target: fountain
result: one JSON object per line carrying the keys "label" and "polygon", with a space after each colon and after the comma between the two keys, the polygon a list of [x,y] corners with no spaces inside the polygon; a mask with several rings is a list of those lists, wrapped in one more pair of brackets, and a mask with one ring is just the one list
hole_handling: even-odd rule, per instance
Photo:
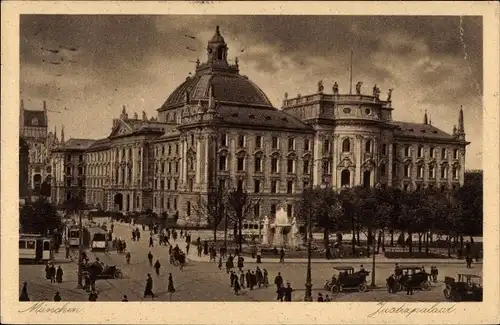
{"label": "fountain", "polygon": [[262,240],[260,244],[275,247],[283,247],[296,248],[299,244],[301,242],[298,225],[295,217],[293,217],[291,223],[288,217],[286,210],[282,208],[277,211],[274,223],[270,223],[268,216],[264,217],[262,229]]}
{"label": "fountain", "polygon": [[265,216],[263,226],[263,230],[262,244],[264,245],[268,245],[269,243],[269,220],[268,216]]}

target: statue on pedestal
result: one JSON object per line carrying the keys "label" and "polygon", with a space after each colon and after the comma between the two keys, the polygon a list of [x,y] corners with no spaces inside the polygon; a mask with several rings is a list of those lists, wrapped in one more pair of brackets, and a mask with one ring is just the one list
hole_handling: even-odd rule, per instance
{"label": "statue on pedestal", "polygon": [[338,85],[336,81],[333,86],[333,93],[334,95],[338,95],[339,91]]}
{"label": "statue on pedestal", "polygon": [[359,95],[361,94],[361,87],[363,83],[364,82],[359,81],[356,85],[356,94]]}
{"label": "statue on pedestal", "polygon": [[318,93],[322,93],[324,89],[323,82],[321,79],[318,83]]}
{"label": "statue on pedestal", "polygon": [[393,89],[389,89],[388,94],[387,101],[390,102],[391,101],[392,93]]}
{"label": "statue on pedestal", "polygon": [[262,244],[264,245],[268,245],[269,243],[269,220],[268,216],[265,216],[263,224],[262,234],[263,234],[262,240]]}

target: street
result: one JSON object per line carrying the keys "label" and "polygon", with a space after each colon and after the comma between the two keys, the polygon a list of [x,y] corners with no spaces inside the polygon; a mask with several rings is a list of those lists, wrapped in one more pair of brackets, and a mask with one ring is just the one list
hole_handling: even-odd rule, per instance
{"label": "street", "polygon": [[[157,296],[154,301],[276,301],[276,288],[273,284],[275,277],[279,271],[286,282],[290,282],[294,289],[293,301],[303,301],[306,269],[306,263],[287,263],[283,264],[266,262],[258,265],[247,260],[243,270],[255,270],[256,266],[269,272],[270,287],[251,290],[245,288],[240,295],[235,295],[229,284],[229,277],[224,270],[218,270],[217,263],[207,262],[209,257],[202,257],[207,261],[193,261],[197,247],[192,246],[189,253],[187,266],[182,271],[168,263],[168,247],[164,246],[159,247],[156,240],[154,248],[148,249],[149,233],[141,230],[141,239],[138,243],[130,240],[132,227],[127,224],[115,223],[114,236],[121,237],[127,241],[127,249],[131,254],[131,263],[127,266],[124,254],[119,254],[115,251],[101,252],[90,252],[88,256],[92,262],[97,257],[103,262],[109,265],[116,265],[123,270],[124,279],[97,280],[96,287],[99,292],[99,301],[120,301],[125,294],[130,301],[149,301],[153,299],[143,297],[147,273],[151,273],[153,280],[153,290]],[[385,288],[385,279],[393,272],[394,263],[381,263],[376,266],[376,284],[379,288],[362,293],[352,292],[333,294],[323,290],[324,283],[331,278],[333,263],[317,263],[313,261],[312,268],[313,296],[316,301],[317,293],[329,294],[333,301],[417,301],[428,302],[443,301],[444,276],[456,277],[459,272],[482,275],[482,264],[473,264],[473,269],[467,269],[464,263],[436,264],[439,269],[438,283],[432,285],[429,291],[416,290],[412,296],[408,296],[405,291],[390,295]],[[28,290],[31,300],[51,300],[55,292],[59,291],[63,301],[88,301],[88,293],[80,289],[76,289],[77,281],[77,264],[69,261],[57,262],[64,259],[64,249],[56,256],[56,266],[61,265],[64,271],[63,284],[52,284],[45,277],[45,265],[20,265],[20,288],[23,282],[28,282]],[[149,264],[147,256],[149,251],[154,255],[153,263],[159,258],[161,265],[159,277]],[[172,296],[167,292],[168,276],[171,272],[176,291]],[[335,262],[334,266],[353,266],[357,271],[361,265]],[[184,239],[177,239],[176,243],[183,251],[186,246]],[[371,264],[364,263],[365,270],[371,271]],[[371,281],[371,273],[367,279],[369,285]],[[424,265],[428,271],[431,265]],[[197,239],[194,234],[192,240]]]}

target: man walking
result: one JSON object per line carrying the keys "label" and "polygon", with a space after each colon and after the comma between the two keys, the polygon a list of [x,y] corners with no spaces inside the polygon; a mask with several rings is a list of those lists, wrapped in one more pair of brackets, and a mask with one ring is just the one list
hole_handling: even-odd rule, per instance
{"label": "man walking", "polygon": [[148,258],[150,266],[153,266],[153,255],[150,251],[148,254]]}
{"label": "man walking", "polygon": [[153,290],[153,280],[150,273],[148,273],[147,276],[146,284],[144,294],[144,298],[148,297],[146,296],[151,296],[153,299],[155,296],[152,290]]}

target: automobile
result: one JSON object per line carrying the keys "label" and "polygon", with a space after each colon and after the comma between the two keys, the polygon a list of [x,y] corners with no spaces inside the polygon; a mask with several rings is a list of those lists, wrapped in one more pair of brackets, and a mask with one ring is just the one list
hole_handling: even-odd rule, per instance
{"label": "automobile", "polygon": [[455,278],[446,276],[445,279],[445,283],[446,287],[443,292],[445,297],[448,301],[482,301],[483,290],[482,283],[482,278],[479,276],[471,274],[462,274],[457,274],[458,279],[455,282]]}
{"label": "automobile", "polygon": [[367,290],[366,279],[370,272],[368,271],[360,271],[354,272],[354,268],[349,266],[344,267],[334,267],[333,270],[337,271],[338,275],[334,274],[331,281],[327,281],[325,285],[325,289],[334,293],[342,292],[346,290],[356,290],[356,289],[360,292],[364,292]]}
{"label": "automobile", "polygon": [[91,264],[84,265],[83,272],[87,272],[96,279],[112,279],[119,278],[117,279],[123,278],[123,274],[121,270],[115,265],[104,265],[98,262],[95,262]]}
{"label": "automobile", "polygon": [[429,274],[423,270],[420,266],[409,265],[407,266],[400,266],[396,276],[396,282],[393,289],[396,292],[409,287],[410,286],[414,289],[430,290],[431,286],[429,279]]}

